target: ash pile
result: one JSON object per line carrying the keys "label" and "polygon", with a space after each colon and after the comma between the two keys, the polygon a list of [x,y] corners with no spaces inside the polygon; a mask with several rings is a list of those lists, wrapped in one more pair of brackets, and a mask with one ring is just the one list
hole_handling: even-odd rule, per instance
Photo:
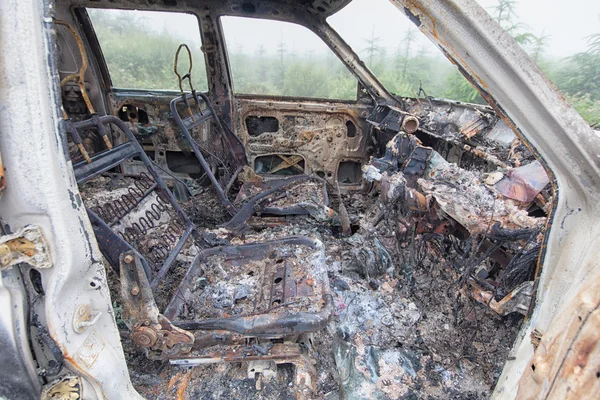
{"label": "ash pile", "polygon": [[492,170],[468,169],[448,162],[432,148],[426,147],[413,135],[400,133],[387,143],[384,156],[374,160],[364,168],[365,178],[375,183],[372,192],[373,204],[358,220],[358,232],[329,247],[336,300],[336,315],[332,330],[334,354],[342,397],[351,399],[448,398],[488,398],[507,358],[521,322],[528,313],[535,287],[536,269],[550,198],[546,191],[549,179],[538,161],[525,162],[519,167]]}

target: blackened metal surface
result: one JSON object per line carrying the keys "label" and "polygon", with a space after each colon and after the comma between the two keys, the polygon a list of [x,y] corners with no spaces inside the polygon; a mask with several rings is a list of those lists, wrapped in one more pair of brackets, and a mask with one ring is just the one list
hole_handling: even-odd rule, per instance
{"label": "blackened metal surface", "polygon": [[277,132],[279,129],[279,123],[278,119],[274,117],[264,116],[248,116],[245,120],[246,127],[249,135],[252,136],[258,136],[266,132]]}
{"label": "blackened metal surface", "polygon": [[[333,314],[333,301],[329,291],[329,285],[324,263],[324,250],[321,242],[305,237],[291,237],[266,243],[222,247],[206,250],[198,254],[164,313],[167,318],[171,319],[188,317],[192,314],[201,317],[195,320],[173,322],[180,328],[196,330],[225,330],[252,336],[267,336],[316,331],[324,327]],[[243,291],[243,295],[237,295],[224,306],[222,302],[211,295],[213,289],[221,293],[229,289]],[[202,287],[202,295],[195,294],[199,283],[205,281],[210,276],[212,281]]]}
{"label": "blackened metal surface", "polygon": [[415,136],[406,134],[401,132],[387,142],[384,155],[380,158],[373,159],[372,164],[374,166],[381,172],[387,171],[392,172],[398,171],[401,166],[408,160],[413,151],[418,145]]}
{"label": "blackened metal surface", "polygon": [[400,131],[405,114],[403,111],[394,107],[386,105],[378,105],[373,110],[367,121],[379,129],[382,130],[396,133]]}
{"label": "blackened metal surface", "polygon": [[292,313],[285,314],[275,317],[268,314],[249,317],[226,319],[207,319],[192,321],[178,321],[174,324],[182,329],[191,330],[227,330],[242,334],[259,337],[262,336],[269,337],[275,335],[283,335],[296,333],[313,332],[324,329],[333,314],[333,299],[331,295],[325,296],[325,307],[318,313]]}
{"label": "blackened metal surface", "polygon": [[[256,211],[257,206],[261,201],[265,200],[274,193],[284,190],[289,185],[312,179],[308,176],[303,175],[294,177],[281,181],[248,200],[233,217],[230,221],[222,226],[226,228],[238,232],[245,230],[246,222]],[[298,214],[306,214],[306,210],[294,210],[294,206],[291,207],[290,212],[298,211]],[[282,210],[269,210],[273,213]]]}
{"label": "blackened metal surface", "polygon": [[[18,324],[10,318],[1,318],[0,323],[0,345],[2,349],[0,353],[0,375],[1,379],[0,390],[0,396],[9,399],[38,399],[41,382],[35,375],[35,369],[31,353],[27,343],[28,339],[26,330],[20,329]],[[25,291],[20,272],[16,269],[1,271],[0,302],[3,307],[3,312],[6,316],[10,315],[16,317],[17,321],[27,320],[27,310],[28,306],[23,295]]]}
{"label": "blackened metal surface", "polygon": [[[101,219],[92,211],[88,209],[87,211],[97,241],[98,241],[101,252],[116,272],[119,272],[119,258],[122,253],[127,252],[135,251],[135,249],[117,234]],[[150,269],[145,259],[142,258],[142,263],[147,277],[150,278],[151,274]]]}
{"label": "blackened metal surface", "polygon": [[[224,129],[208,100],[203,94],[193,93],[173,99],[170,104],[171,115],[176,122],[182,134],[206,173],[219,197],[222,204],[230,214],[234,215],[237,210],[230,201],[227,194],[229,188],[239,173],[245,157],[241,160],[235,153]],[[213,122],[215,128],[206,140],[199,142],[192,137],[191,130],[209,120]],[[181,107],[191,114],[183,119]]]}
{"label": "blackened metal surface", "polygon": [[206,354],[196,355],[196,354],[171,360],[171,364],[187,366],[192,366],[211,363],[228,362],[245,362],[257,360],[273,360],[278,363],[295,363],[297,358],[301,357],[301,352],[300,345],[296,343],[282,343],[270,344],[266,343],[262,345],[255,344],[248,346],[241,345],[209,350]]}
{"label": "blackened metal surface", "polygon": [[[329,198],[327,193],[325,180],[316,176],[304,176],[290,177],[284,179],[270,180],[258,182],[249,182],[244,184],[238,194],[238,198],[245,192],[249,193],[243,197],[250,197],[255,209],[260,209],[261,214],[282,215],[305,215],[309,213],[304,208],[297,203],[302,200],[327,206],[329,203]],[[267,202],[266,207],[256,207],[262,200],[277,192],[282,192],[284,199],[280,205],[278,201]],[[288,199],[288,193],[293,187],[297,187],[303,193],[299,197],[292,194]],[[316,184],[309,186],[310,180]],[[250,207],[245,204],[244,208]],[[252,195],[258,191],[259,194]]]}
{"label": "blackened metal surface", "polygon": [[[233,217],[226,227],[238,229],[242,227],[247,219],[255,212],[256,205],[274,192],[284,189],[290,185],[310,178],[304,175],[272,182],[247,183],[253,185],[261,185],[261,192],[247,201],[239,210],[229,199],[229,191],[242,169],[248,163],[244,155],[235,151],[235,147],[243,145],[234,134],[228,134],[225,125],[221,123],[208,99],[204,94],[195,92],[173,99],[170,104],[171,114],[179,127],[182,134],[192,149],[194,154],[202,166],[223,205]],[[213,122],[213,129],[208,138],[200,143],[192,137],[191,130],[210,120]],[[306,210],[294,204],[284,207],[272,207],[267,211],[279,215],[307,214]],[[187,111],[189,117],[183,117]]]}
{"label": "blackened metal surface", "polygon": [[82,184],[90,179],[118,166],[126,160],[138,155],[138,150],[131,141],[118,146],[111,150],[107,150],[96,154],[91,157],[92,162],[88,163],[84,160],[80,161],[74,165],[75,176],[78,183]]}
{"label": "blackened metal surface", "polygon": [[403,167],[403,171],[406,177],[408,185],[411,187],[416,187],[416,183],[419,178],[424,176],[429,160],[431,157],[433,150],[429,148],[418,145],[412,152],[409,159]]}
{"label": "blackened metal surface", "polygon": [[187,240],[195,229],[194,225],[189,225],[185,230],[172,249],[168,250],[168,256],[157,274],[152,280],[151,285],[152,287],[156,287],[168,273],[171,266],[183,248],[183,247]]}

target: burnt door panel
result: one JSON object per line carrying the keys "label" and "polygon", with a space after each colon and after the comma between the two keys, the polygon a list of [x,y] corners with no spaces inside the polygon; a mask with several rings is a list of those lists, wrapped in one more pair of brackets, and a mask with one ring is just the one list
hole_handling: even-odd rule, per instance
{"label": "burnt door panel", "polygon": [[254,171],[261,175],[289,175],[301,173],[315,174],[324,178],[334,186],[338,180],[341,190],[358,190],[363,188],[361,167],[366,163],[372,150],[368,135],[368,126],[365,119],[369,111],[369,105],[352,103],[306,100],[260,98],[253,96],[237,96],[237,133],[245,145],[249,162]]}

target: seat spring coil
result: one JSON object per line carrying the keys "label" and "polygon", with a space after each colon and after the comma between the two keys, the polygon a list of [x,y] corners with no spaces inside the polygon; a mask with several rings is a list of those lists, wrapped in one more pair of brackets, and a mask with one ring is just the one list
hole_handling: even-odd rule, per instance
{"label": "seat spring coil", "polygon": [[129,187],[127,193],[107,204],[93,208],[92,210],[101,218],[109,224],[114,224],[135,208],[145,196],[145,192],[155,184],[154,180],[146,173],[141,173],[139,178],[134,181],[134,187]]}

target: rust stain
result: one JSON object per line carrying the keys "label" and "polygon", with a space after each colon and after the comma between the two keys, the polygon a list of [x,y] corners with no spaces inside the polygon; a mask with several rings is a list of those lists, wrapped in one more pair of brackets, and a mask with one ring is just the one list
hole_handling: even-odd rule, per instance
{"label": "rust stain", "polygon": [[184,396],[188,386],[191,379],[192,371],[184,372],[184,376],[182,381],[177,391],[177,399],[180,400],[184,400]]}
{"label": "rust stain", "polygon": [[598,278],[589,280],[586,286],[570,304],[552,322],[548,331],[544,333],[531,361],[530,366],[525,372],[519,383],[517,398],[553,398],[570,399],[589,398],[589,394],[600,392],[600,356],[600,337],[597,328],[600,323],[600,293],[597,289],[598,285]]}
{"label": "rust stain", "polygon": [[[35,256],[36,252],[35,244],[29,240],[24,238],[18,238],[6,242],[0,249],[0,253],[5,253],[5,252],[9,254],[14,252],[23,254],[29,257]],[[6,254],[2,254],[3,257]]]}
{"label": "rust stain", "polygon": [[61,351],[63,354],[64,361],[68,362],[71,366],[74,371],[82,375],[88,380],[95,382],[96,384],[94,387],[94,389],[99,391],[101,395],[101,398],[107,398],[104,392],[103,387],[97,380],[88,373],[86,368],[81,367],[77,361],[67,353],[66,349],[62,346],[60,346],[60,342],[56,340],[56,339],[51,333],[50,335],[55,342],[59,346]]}
{"label": "rust stain", "polygon": [[[431,34],[438,38],[438,34],[436,28],[436,22],[434,18],[424,9],[418,1],[412,0],[403,0],[404,6],[410,10],[413,14],[421,17],[420,21],[422,27],[424,24],[422,18],[424,16],[428,19],[429,25],[430,23]],[[416,9],[419,12],[415,12]]]}
{"label": "rust stain", "polygon": [[185,400],[185,393],[190,382],[193,370],[185,370],[174,375],[170,380],[168,384],[168,392],[172,391],[174,387],[177,387],[176,396],[177,400]]}

